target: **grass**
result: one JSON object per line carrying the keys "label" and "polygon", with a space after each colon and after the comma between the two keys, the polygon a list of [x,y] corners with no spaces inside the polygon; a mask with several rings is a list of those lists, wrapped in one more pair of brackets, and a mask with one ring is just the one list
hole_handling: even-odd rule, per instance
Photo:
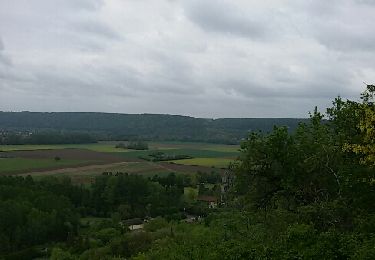
{"label": "grass", "polygon": [[64,160],[56,161],[53,159],[36,159],[14,158],[2,158],[0,161],[0,174],[9,173],[13,173],[20,172],[28,170],[39,169],[51,168],[65,166],[73,166],[81,164],[86,163],[86,161],[78,160]]}
{"label": "grass", "polygon": [[94,143],[92,144],[72,144],[50,145],[0,145],[0,151],[7,151],[28,150],[36,150],[57,149],[75,148],[80,149],[86,149],[99,152],[109,152],[113,153],[120,152],[125,152],[130,150],[124,149],[115,148],[115,144],[105,143]]}
{"label": "grass", "polygon": [[178,164],[190,165],[194,165],[210,167],[225,168],[229,165],[229,163],[233,161],[233,159],[223,158],[192,158],[194,159],[189,159],[179,160],[173,161]]}

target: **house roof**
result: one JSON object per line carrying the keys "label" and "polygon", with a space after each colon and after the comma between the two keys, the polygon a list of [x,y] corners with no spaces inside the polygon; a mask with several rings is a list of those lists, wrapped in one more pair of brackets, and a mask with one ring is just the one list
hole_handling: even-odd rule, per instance
{"label": "house roof", "polygon": [[128,219],[123,221],[123,223],[129,226],[132,225],[138,225],[143,224],[144,221],[142,219],[138,218],[134,218],[132,219]]}
{"label": "house roof", "polygon": [[216,197],[212,196],[204,195],[200,195],[202,196],[198,196],[197,200],[199,201],[212,202],[217,202],[218,199]]}

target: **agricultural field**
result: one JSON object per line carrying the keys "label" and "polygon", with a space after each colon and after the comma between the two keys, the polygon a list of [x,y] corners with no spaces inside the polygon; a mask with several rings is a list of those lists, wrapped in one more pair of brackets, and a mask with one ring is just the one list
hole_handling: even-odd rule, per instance
{"label": "agricultural field", "polygon": [[[125,172],[131,174],[138,174],[150,177],[156,174],[162,176],[172,172],[186,174],[193,174],[199,171],[208,173],[214,170],[220,172],[232,161],[238,156],[239,146],[198,143],[168,142],[149,142],[149,150],[138,151],[120,148],[114,148],[118,142],[101,142],[93,144],[49,145],[0,145],[0,174],[20,174],[25,175],[30,174],[34,176],[56,175],[61,176],[69,176],[78,183],[89,183],[93,176],[99,175],[104,172]],[[167,159],[159,162],[151,155],[156,153],[162,153]],[[174,158],[179,156],[183,159],[185,155],[190,159],[170,160],[167,158]]]}
{"label": "agricultural field", "polygon": [[0,158],[0,174],[9,173],[17,173],[26,171],[31,170],[46,169],[50,169],[76,166],[83,165],[88,163],[88,161],[78,160],[69,160],[57,161],[53,159],[38,159],[16,158]]}

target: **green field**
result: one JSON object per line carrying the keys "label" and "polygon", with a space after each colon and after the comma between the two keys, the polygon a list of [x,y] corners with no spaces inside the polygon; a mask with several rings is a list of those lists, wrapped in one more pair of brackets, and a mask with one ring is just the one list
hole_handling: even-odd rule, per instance
{"label": "green field", "polygon": [[229,163],[233,161],[233,159],[223,158],[195,158],[191,159],[175,160],[174,162],[178,164],[190,165],[194,165],[210,167],[224,168],[228,167]]}
{"label": "green field", "polygon": [[56,161],[53,159],[36,159],[16,158],[2,158],[0,161],[0,174],[9,173],[14,173],[27,170],[34,170],[39,169],[59,167],[66,166],[74,166],[86,163],[86,161],[76,160],[66,160]]}

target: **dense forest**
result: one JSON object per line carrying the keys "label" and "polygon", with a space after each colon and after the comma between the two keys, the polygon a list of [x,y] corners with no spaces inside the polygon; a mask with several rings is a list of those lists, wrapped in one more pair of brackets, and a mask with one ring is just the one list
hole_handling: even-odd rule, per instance
{"label": "dense forest", "polygon": [[35,144],[33,145],[40,144],[82,144],[93,143],[97,142],[95,138],[91,135],[87,133],[66,132],[52,131],[27,132],[26,132],[4,131],[0,133],[0,145],[20,145]]}
{"label": "dense forest", "polygon": [[[375,254],[375,118],[375,86],[370,85],[362,95],[362,101],[358,102],[337,98],[324,115],[315,109],[311,114],[309,122],[301,123],[292,133],[285,127],[276,127],[268,134],[251,133],[242,143],[240,157],[231,166],[227,176],[231,182],[222,202],[218,208],[208,208],[188,196],[183,196],[184,188],[198,186],[207,182],[212,184],[211,192],[199,189],[202,195],[215,194],[221,178],[214,173],[205,177],[201,173],[194,176],[175,175],[161,176],[148,179],[138,176],[106,173],[99,177],[88,187],[72,185],[68,179],[49,178],[36,181],[29,177],[0,177],[0,251],[4,259],[20,259],[25,255],[48,256],[52,259],[310,259],[373,259]],[[129,231],[121,224],[131,218],[149,218],[143,230],[138,232]],[[195,222],[188,223],[181,220],[190,214],[202,217]]]}
{"label": "dense forest", "polygon": [[[90,259],[100,245],[106,244],[116,238],[118,243],[138,243],[133,240],[125,225],[126,221],[133,221],[137,219],[151,218],[155,219],[148,227],[153,230],[153,225],[160,226],[160,221],[165,225],[170,221],[178,221],[185,218],[186,214],[192,214],[207,215],[207,210],[202,205],[183,200],[184,187],[188,187],[202,181],[213,180],[218,180],[218,174],[199,175],[193,180],[189,175],[176,175],[172,173],[164,177],[155,175],[152,179],[147,179],[140,176],[123,173],[114,173],[104,172],[102,176],[97,177],[89,189],[82,186],[73,185],[69,178],[46,177],[39,181],[35,181],[30,176],[22,177],[4,176],[0,177],[0,259],[28,259],[39,256],[47,256],[41,248],[54,248],[57,242],[61,241],[66,243],[64,247],[71,247],[72,252],[82,254],[83,259]],[[131,249],[120,248],[116,251],[106,253],[128,256],[140,249],[136,247]],[[86,216],[88,221],[82,223]],[[140,243],[148,243],[147,240]]]}
{"label": "dense forest", "polygon": [[173,115],[141,114],[82,113],[50,113],[28,112],[0,112],[0,131],[24,131],[29,132],[52,131],[63,131],[68,132],[77,131],[89,134],[98,140],[130,140],[134,139],[153,140],[180,141],[196,141],[238,144],[250,131],[260,131],[267,132],[271,131],[274,125],[283,126],[287,126],[290,130],[294,130],[300,122],[306,121],[307,119],[277,118],[219,119],[207,119]]}

